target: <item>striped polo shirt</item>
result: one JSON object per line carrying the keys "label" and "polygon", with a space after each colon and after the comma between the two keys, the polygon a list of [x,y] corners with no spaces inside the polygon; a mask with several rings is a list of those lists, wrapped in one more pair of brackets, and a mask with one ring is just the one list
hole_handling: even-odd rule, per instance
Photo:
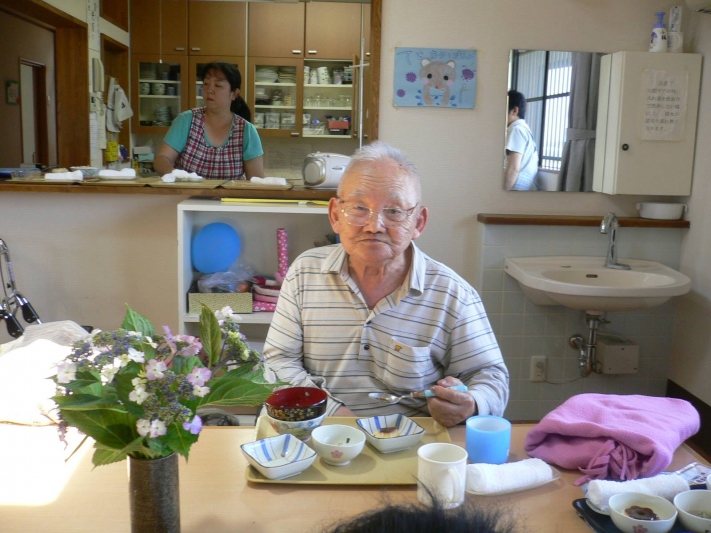
{"label": "striped polo shirt", "polygon": [[292,264],[283,283],[276,311],[267,336],[264,353],[267,364],[281,380],[296,386],[319,386],[329,393],[328,416],[344,405],[359,415],[401,413],[410,416],[429,416],[426,400],[413,398],[388,407],[368,397],[369,392],[403,393],[426,389],[445,376],[454,376],[467,385],[478,406],[478,413],[502,415],[508,400],[508,373],[479,296],[473,288],[451,269],[425,255],[412,243],[412,266],[402,286],[378,302],[374,310],[369,310],[354,280],[349,274],[348,256],[341,244],[316,248],[303,253]]}

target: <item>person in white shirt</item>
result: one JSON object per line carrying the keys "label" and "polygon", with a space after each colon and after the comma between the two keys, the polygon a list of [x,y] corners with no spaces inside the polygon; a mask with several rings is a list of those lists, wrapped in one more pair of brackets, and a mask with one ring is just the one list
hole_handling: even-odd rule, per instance
{"label": "person in white shirt", "polygon": [[538,162],[539,158],[535,142],[530,128],[524,119],[526,111],[526,100],[523,94],[511,89],[508,93],[508,106],[506,142],[505,190],[537,190],[536,181],[538,170]]}
{"label": "person in white shirt", "polygon": [[[428,210],[422,205],[420,179],[414,166],[403,153],[378,141],[357,151],[343,175],[336,198],[329,200],[329,218],[334,231],[340,235],[340,244],[312,249],[300,255],[292,264],[284,280],[273,321],[267,336],[264,352],[265,361],[281,380],[293,386],[318,386],[329,392],[328,416],[371,416],[393,412],[417,417],[430,415],[446,427],[462,422],[474,414],[503,414],[508,400],[508,372],[477,291],[451,269],[425,255],[414,243],[427,226]],[[430,388],[437,396],[426,399],[405,399],[389,407],[368,397],[369,392],[405,393]],[[447,388],[464,384],[469,388],[465,393]]]}

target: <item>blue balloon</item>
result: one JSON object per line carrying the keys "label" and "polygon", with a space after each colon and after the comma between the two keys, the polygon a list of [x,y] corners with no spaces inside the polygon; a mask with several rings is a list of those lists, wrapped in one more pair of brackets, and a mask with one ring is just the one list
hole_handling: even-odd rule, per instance
{"label": "blue balloon", "polygon": [[191,249],[191,256],[193,267],[199,272],[208,274],[227,270],[239,256],[241,249],[241,240],[236,230],[226,223],[211,223],[199,230],[192,240]]}

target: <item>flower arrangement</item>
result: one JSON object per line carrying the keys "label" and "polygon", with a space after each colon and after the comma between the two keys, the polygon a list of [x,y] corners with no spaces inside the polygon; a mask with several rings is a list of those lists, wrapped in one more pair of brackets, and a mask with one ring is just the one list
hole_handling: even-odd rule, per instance
{"label": "flower arrangement", "polygon": [[176,452],[187,458],[191,445],[197,441],[203,424],[197,410],[201,405],[226,406],[260,406],[280,383],[269,383],[259,352],[252,350],[239,330],[238,318],[228,306],[214,313],[203,305],[199,327],[200,338],[184,335],[173,335],[167,326],[163,335],[156,333],[150,321],[128,307],[121,328],[115,331],[101,332],[76,343],[70,356],[58,365],[55,381],[58,388],[54,400],[59,407],[60,429],[72,426],[95,440],[94,466],[109,464],[126,458],[151,459],[167,456]]}

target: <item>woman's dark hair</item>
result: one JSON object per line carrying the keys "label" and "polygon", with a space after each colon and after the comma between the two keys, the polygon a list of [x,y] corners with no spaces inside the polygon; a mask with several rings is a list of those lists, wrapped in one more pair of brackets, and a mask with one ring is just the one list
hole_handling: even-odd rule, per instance
{"label": "woman's dark hair", "polygon": [[521,119],[525,119],[526,109],[526,100],[523,94],[519,92],[511,89],[508,93],[508,112],[512,111],[514,107],[518,107],[518,112],[517,116]]}
{"label": "woman's dark hair", "polygon": [[516,521],[512,513],[504,510],[490,507],[483,508],[470,501],[465,501],[464,505],[447,511],[438,502],[431,506],[424,506],[415,504],[389,505],[380,509],[367,512],[330,529],[328,533],[432,533],[436,532],[457,533],[513,533],[517,531]]}
{"label": "woman's dark hair", "polygon": [[[241,74],[236,65],[225,62],[211,62],[204,66],[202,72],[202,80],[212,69],[223,74],[230,85],[231,92],[241,88]],[[241,95],[238,95],[231,105],[231,111],[246,120],[251,122],[251,112]]]}

